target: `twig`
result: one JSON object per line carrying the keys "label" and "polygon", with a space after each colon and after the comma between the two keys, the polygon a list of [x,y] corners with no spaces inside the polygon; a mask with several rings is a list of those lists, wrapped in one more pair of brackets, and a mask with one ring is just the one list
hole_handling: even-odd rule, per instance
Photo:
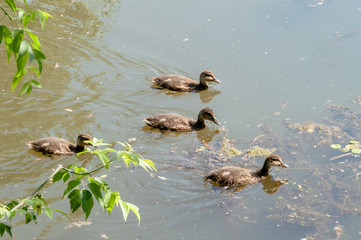
{"label": "twig", "polygon": [[[50,181],[51,181],[55,174],[63,168],[62,165],[59,165],[57,169],[40,185],[37,189],[24,199],[24,200],[28,200],[29,199],[33,196],[43,187]],[[23,201],[21,202],[13,208],[11,209],[11,213],[12,212],[20,208],[25,202],[26,201]]]}
{"label": "twig", "polygon": [[252,141],[250,144],[249,148],[251,149],[252,146],[254,142],[255,142],[260,138],[264,136],[264,134],[259,134],[261,135],[256,136]]}
{"label": "twig", "polygon": [[328,160],[332,161],[337,159],[340,158],[347,156],[352,155],[352,152],[344,154],[337,156],[336,156]]}

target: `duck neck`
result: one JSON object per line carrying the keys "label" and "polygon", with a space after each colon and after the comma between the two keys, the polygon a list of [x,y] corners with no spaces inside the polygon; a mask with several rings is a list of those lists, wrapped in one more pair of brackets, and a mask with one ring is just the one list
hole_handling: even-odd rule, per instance
{"label": "duck neck", "polygon": [[201,118],[201,115],[198,115],[198,118],[194,125],[194,129],[198,130],[202,129],[206,127],[205,122],[202,116]]}
{"label": "duck neck", "polygon": [[81,145],[71,145],[69,146],[71,150],[75,153],[78,153],[84,151],[85,147]]}
{"label": "duck neck", "polygon": [[269,174],[270,167],[267,161],[265,161],[263,167],[256,172],[257,176],[262,177],[268,176]]}
{"label": "duck neck", "polygon": [[204,90],[208,89],[208,86],[205,80],[200,80],[200,82],[198,88],[200,90]]}

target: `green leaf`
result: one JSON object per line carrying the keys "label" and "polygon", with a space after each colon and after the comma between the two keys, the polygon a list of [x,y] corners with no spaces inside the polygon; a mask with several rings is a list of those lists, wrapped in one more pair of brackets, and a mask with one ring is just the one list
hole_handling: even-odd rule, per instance
{"label": "green leaf", "polygon": [[28,92],[29,88],[31,87],[29,82],[25,83],[20,91],[19,95],[21,96],[22,95]]}
{"label": "green leaf", "polygon": [[9,212],[9,207],[5,205],[1,204],[0,205],[0,218],[2,218],[6,216],[7,216],[7,215]]}
{"label": "green leaf", "polygon": [[54,183],[61,180],[62,179],[64,174],[66,173],[65,170],[60,170],[62,171],[58,171],[53,177],[53,183]]}
{"label": "green leaf", "polygon": [[7,214],[7,218],[8,218],[10,222],[15,215],[15,212],[13,211],[9,211],[9,214]]}
{"label": "green leaf", "polygon": [[12,91],[14,90],[20,81],[26,73],[27,72],[26,69],[21,69],[23,70],[19,72],[19,71],[16,72],[12,82]]}
{"label": "green leaf", "polygon": [[[24,40],[24,41],[21,42],[19,49],[19,54],[17,60],[18,66],[17,64],[17,69],[19,70],[24,68],[28,57],[29,55],[29,49],[31,48],[28,42]],[[20,64],[22,65],[19,65],[20,58],[22,62]],[[25,59],[21,59],[23,58],[25,58]]]}
{"label": "green leaf", "polygon": [[6,2],[13,11],[15,14],[16,12],[16,6],[14,1],[12,0],[5,0]]}
{"label": "green leaf", "polygon": [[109,170],[109,161],[110,163],[108,155],[100,149],[95,150],[94,152],[100,159],[105,167],[105,168]]}
{"label": "green leaf", "polygon": [[122,153],[121,156],[127,167],[127,169],[132,161],[132,159],[127,155]]}
{"label": "green leaf", "polygon": [[19,204],[19,201],[14,200],[10,202],[5,205],[10,209],[10,210]]}
{"label": "green leaf", "polygon": [[19,19],[22,19],[25,13],[25,11],[23,9],[19,8],[17,8],[18,12]]}
{"label": "green leaf", "polygon": [[70,177],[70,175],[67,171],[63,176],[62,179],[63,177],[63,182],[65,183]]}
{"label": "green leaf", "polygon": [[32,218],[30,213],[28,211],[25,215],[25,222],[27,225],[30,221],[31,223]]}
{"label": "green leaf", "polygon": [[2,28],[4,40],[6,45],[11,45],[12,43],[12,36],[11,32],[7,27],[3,25]]}
{"label": "green leaf", "polygon": [[104,196],[104,200],[105,208],[107,209],[109,216],[113,209],[116,202],[120,199],[119,192],[114,192],[108,191]]}
{"label": "green leaf", "polygon": [[6,49],[8,61],[9,64],[10,61],[12,49],[11,51],[11,45],[6,45]]}
{"label": "green leaf", "polygon": [[348,152],[350,150],[347,148],[341,148],[343,149],[339,149],[344,152]]}
{"label": "green leaf", "polygon": [[87,170],[81,167],[75,166],[74,167],[74,172],[77,173],[87,172]]}
{"label": "green leaf", "polygon": [[2,237],[5,231],[5,224],[4,223],[0,223],[0,236]]}
{"label": "green leaf", "polygon": [[44,26],[48,18],[51,17],[52,19],[52,16],[46,12],[45,12],[38,10],[34,13],[36,13],[36,15],[38,15],[40,23],[41,23],[42,28],[44,28]]}
{"label": "green leaf", "polygon": [[[39,71],[35,68],[31,66],[27,66],[27,68],[31,69],[36,75],[37,73],[37,75],[39,79],[40,75]],[[40,83],[39,81],[40,87],[37,88],[39,88],[43,87],[42,86]],[[31,55],[29,52],[29,59]]]}
{"label": "green leaf", "polygon": [[101,187],[96,183],[93,182],[88,184],[88,187],[101,207],[103,208],[103,211],[105,209],[103,197],[101,191]]}
{"label": "green leaf", "polygon": [[5,224],[5,230],[9,235],[12,239],[13,238],[12,231],[11,232],[12,228],[12,227],[8,225]]}
{"label": "green leaf", "polygon": [[138,165],[139,163],[139,157],[136,153],[129,151],[125,151],[124,154],[126,155],[132,160],[133,164]]}
{"label": "green leaf", "polygon": [[65,216],[66,216],[68,215],[64,212],[58,209],[54,209],[54,207],[52,210],[60,213],[64,215]]}
{"label": "green leaf", "polygon": [[37,219],[36,215],[32,212],[30,212],[30,214],[34,222],[37,224]]}
{"label": "green leaf", "polygon": [[70,199],[70,207],[73,214],[81,205],[81,198],[80,200],[81,191],[78,189],[73,190],[68,196],[68,199]]}
{"label": "green leaf", "polygon": [[359,141],[354,140],[350,140],[349,143],[352,144],[359,144]]}
{"label": "green leaf", "polygon": [[1,44],[3,37],[3,26],[0,25],[0,44]]}
{"label": "green leaf", "polygon": [[90,214],[93,207],[94,202],[93,199],[91,192],[85,189],[84,188],[81,192],[81,194],[82,208],[85,215],[85,220],[87,220]]}
{"label": "green leaf", "polygon": [[51,208],[50,207],[46,207],[44,210],[45,214],[47,215],[50,220],[52,220],[53,216],[53,212]]}
{"label": "green leaf", "polygon": [[331,144],[331,148],[336,149],[338,149],[342,147],[340,144]]}
{"label": "green leaf", "polygon": [[24,28],[26,28],[28,23],[29,23],[30,19],[31,19],[31,15],[30,14],[26,14],[24,11],[21,15],[19,10],[19,18],[23,24]]}
{"label": "green leaf", "polygon": [[20,46],[23,41],[24,34],[24,30],[17,30],[19,31],[14,30],[15,35],[12,42],[12,49],[16,56],[18,54]]}
{"label": "green leaf", "polygon": [[156,169],[154,164],[151,160],[145,159],[139,159],[139,165],[144,168],[147,172],[149,172],[148,169],[156,171],[158,170]]}
{"label": "green leaf", "polygon": [[70,180],[72,181],[68,182],[68,186],[66,190],[64,192],[62,200],[63,198],[64,200],[65,195],[75,188],[76,187],[81,184],[81,182],[77,180]]}
{"label": "green leaf", "polygon": [[45,56],[41,51],[40,51],[36,49],[32,49],[32,51],[36,60],[38,64],[39,72],[40,74],[42,71],[42,60],[47,58]]}
{"label": "green leaf", "polygon": [[42,88],[42,87],[41,83],[35,80],[31,80],[30,82],[31,86],[33,86],[37,88]]}
{"label": "green leaf", "polygon": [[129,209],[137,216],[138,220],[138,225],[140,225],[140,219],[139,208],[137,206],[130,203],[127,203]]}
{"label": "green leaf", "polygon": [[123,215],[125,223],[126,222],[129,212],[130,209],[129,208],[127,203],[121,200],[119,200],[119,201]]}
{"label": "green leaf", "polygon": [[17,61],[17,71],[20,72],[26,71],[25,66],[29,55],[27,51],[24,55],[19,55],[16,61]]}
{"label": "green leaf", "polygon": [[34,45],[37,50],[41,50],[41,45],[39,40],[36,34],[32,33],[30,30],[27,30],[27,32],[31,38],[34,44],[33,47]]}
{"label": "green leaf", "polygon": [[357,149],[359,148],[355,149],[352,149],[351,152],[355,154],[361,154],[361,149]]}
{"label": "green leaf", "polygon": [[94,182],[99,184],[104,191],[110,191],[110,188],[106,181],[102,178],[98,177],[93,178],[95,179],[89,178],[88,177],[89,182]]}

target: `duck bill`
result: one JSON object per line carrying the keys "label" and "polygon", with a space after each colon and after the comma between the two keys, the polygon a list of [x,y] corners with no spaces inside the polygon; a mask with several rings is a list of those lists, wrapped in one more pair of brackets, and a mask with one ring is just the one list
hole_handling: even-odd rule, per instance
{"label": "duck bill", "polygon": [[220,123],[216,118],[212,118],[214,119],[212,120],[215,124],[220,125]]}
{"label": "duck bill", "polygon": [[279,166],[285,168],[289,168],[289,166],[285,163],[281,162],[283,163]]}
{"label": "duck bill", "polygon": [[220,84],[221,84],[221,81],[216,78],[214,78],[213,82]]}

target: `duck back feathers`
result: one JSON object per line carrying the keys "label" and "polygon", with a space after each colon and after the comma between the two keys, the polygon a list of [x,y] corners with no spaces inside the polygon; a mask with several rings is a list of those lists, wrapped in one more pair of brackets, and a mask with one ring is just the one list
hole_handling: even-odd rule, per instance
{"label": "duck back feathers", "polygon": [[157,128],[161,130],[180,131],[180,132],[189,131],[195,131],[203,129],[206,127],[205,120],[209,120],[213,122],[218,125],[220,124],[216,118],[215,119],[214,113],[210,108],[206,107],[200,110],[197,120],[176,114],[164,114],[156,115],[143,119],[146,123],[148,125],[152,127]]}
{"label": "duck back feathers", "polygon": [[64,155],[76,153],[83,151],[84,151],[84,146],[87,145],[84,141],[92,139],[90,135],[86,134],[80,134],[77,139],[77,144],[73,144],[73,143],[68,141],[61,138],[54,137],[44,138],[32,141],[28,141],[26,144],[31,148],[36,151],[40,152],[47,155]]}
{"label": "duck back feathers", "polygon": [[212,71],[205,70],[200,74],[199,81],[196,81],[184,76],[178,75],[168,75],[160,76],[153,78],[152,77],[152,82],[162,88],[168,89],[174,91],[188,92],[193,91],[199,91],[208,89],[208,84],[206,83],[210,82],[221,83],[218,79],[216,79]]}
{"label": "duck back feathers", "polygon": [[213,171],[208,174],[204,177],[204,180],[216,183],[222,186],[239,186],[251,184],[254,184],[258,182],[264,177],[269,176],[269,171],[272,166],[276,166],[286,168],[288,168],[288,165],[282,162],[282,160],[280,156],[274,154],[270,154],[265,160],[263,167],[257,170],[253,170],[236,166],[227,166]]}

